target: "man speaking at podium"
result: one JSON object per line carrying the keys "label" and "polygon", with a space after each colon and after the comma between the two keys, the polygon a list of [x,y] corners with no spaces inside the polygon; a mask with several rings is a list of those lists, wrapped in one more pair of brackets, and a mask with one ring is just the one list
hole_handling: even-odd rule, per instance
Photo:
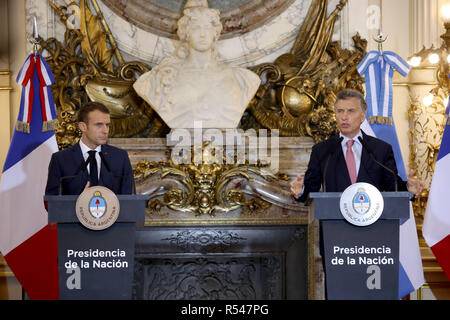
{"label": "man speaking at podium", "polygon": [[318,192],[322,186],[323,192],[342,192],[350,185],[357,182],[365,182],[374,185],[380,192],[391,191],[404,191],[408,190],[416,196],[420,195],[424,186],[423,182],[415,178],[412,169],[408,175],[408,182],[403,181],[397,174],[397,169],[393,151],[391,145],[377,138],[365,134],[360,128],[366,117],[367,105],[363,96],[360,92],[352,89],[346,89],[338,93],[335,104],[335,114],[337,126],[340,132],[339,134],[313,146],[309,163],[304,178],[298,174],[296,179],[291,182],[291,193],[297,201],[305,202],[310,192]]}
{"label": "man speaking at podium", "polygon": [[110,112],[103,104],[95,102],[89,102],[80,108],[78,115],[78,125],[82,133],[82,135],[78,143],[64,150],[58,151],[52,155],[49,166],[48,177],[45,194],[48,195],[76,195],[80,194],[88,187],[97,185],[104,186],[108,188],[117,194],[131,194],[134,186],[133,173],[129,158],[127,152],[121,149],[106,144],[111,123],[110,118]]}

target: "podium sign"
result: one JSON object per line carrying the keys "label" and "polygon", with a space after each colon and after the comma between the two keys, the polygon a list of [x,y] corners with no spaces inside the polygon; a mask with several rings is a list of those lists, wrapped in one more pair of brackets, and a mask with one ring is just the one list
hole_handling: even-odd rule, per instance
{"label": "podium sign", "polygon": [[49,222],[58,222],[58,255],[60,300],[85,299],[131,299],[134,267],[135,234],[136,222],[145,221],[145,207],[148,196],[142,195],[118,195],[120,206],[120,213],[115,223],[107,229],[101,230],[91,230],[80,224],[76,214],[75,206],[78,196],[67,195],[69,196],[45,196],[44,200],[48,201]]}
{"label": "podium sign", "polygon": [[314,217],[320,220],[321,230],[321,252],[324,262],[326,281],[326,291],[327,299],[334,300],[358,299],[371,300],[389,299],[398,300],[399,266],[399,219],[407,219],[409,215],[409,192],[393,192],[391,193],[382,193],[384,201],[384,210],[379,220],[369,226],[355,226],[346,221],[340,212],[339,203],[341,193],[312,193],[311,196],[314,200]]}
{"label": "podium sign", "polygon": [[341,300],[354,299],[398,299],[398,267],[399,225],[398,220],[378,221],[370,226],[362,227],[355,227],[345,221],[331,220],[322,222],[327,295],[327,299],[337,299]]}
{"label": "podium sign", "polygon": [[75,299],[131,299],[134,264],[135,223],[118,223],[103,231],[92,231],[76,224],[58,224],[58,255],[60,294],[60,300]]}

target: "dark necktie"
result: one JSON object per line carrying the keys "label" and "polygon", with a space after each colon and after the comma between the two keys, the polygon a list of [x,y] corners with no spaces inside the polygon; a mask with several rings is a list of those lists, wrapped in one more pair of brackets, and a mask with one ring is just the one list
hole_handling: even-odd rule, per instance
{"label": "dark necktie", "polygon": [[95,156],[97,151],[93,150],[89,150],[91,151],[88,151],[89,155],[89,176],[90,186],[94,186],[98,185],[98,171],[97,162]]}

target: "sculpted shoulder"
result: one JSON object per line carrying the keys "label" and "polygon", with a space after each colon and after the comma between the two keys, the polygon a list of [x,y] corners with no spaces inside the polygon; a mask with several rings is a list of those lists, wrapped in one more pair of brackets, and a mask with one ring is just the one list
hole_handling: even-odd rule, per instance
{"label": "sculpted shoulder", "polygon": [[233,66],[234,67],[230,67],[230,68],[238,81],[241,85],[241,87],[246,87],[248,91],[251,96],[250,99],[253,97],[257,90],[261,82],[261,79],[257,74],[250,70],[245,68]]}

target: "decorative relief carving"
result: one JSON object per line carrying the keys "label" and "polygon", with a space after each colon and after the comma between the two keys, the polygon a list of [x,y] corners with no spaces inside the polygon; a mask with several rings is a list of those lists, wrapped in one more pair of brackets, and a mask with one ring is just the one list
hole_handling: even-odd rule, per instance
{"label": "decorative relief carving", "polygon": [[240,237],[237,233],[219,230],[206,230],[202,231],[198,230],[193,231],[185,230],[173,234],[168,238],[161,239],[161,240],[170,242],[170,243],[187,251],[198,250],[202,252],[222,252],[226,248],[232,247],[241,243],[247,239]]}
{"label": "decorative relief carving", "polygon": [[411,97],[411,103],[408,112],[410,124],[409,134],[410,154],[409,160],[410,168],[417,172],[421,179],[425,184],[425,189],[418,201],[413,202],[414,211],[416,216],[424,217],[429,190],[434,172],[434,168],[439,151],[442,138],[443,132],[447,117],[445,114],[446,107],[444,101],[448,95],[448,90],[441,87],[437,87],[433,90],[434,94],[433,103],[429,106],[425,106],[421,104],[416,97]]}
{"label": "decorative relief carving", "polygon": [[[201,145],[191,147],[190,154],[203,154],[203,162],[196,164],[186,160],[174,164],[170,149],[169,154],[169,161],[151,162],[142,159],[134,168],[134,175],[137,185],[143,185],[145,181],[155,181],[143,187],[142,193],[150,193],[150,199],[147,206],[149,214],[162,214],[161,209],[165,207],[174,211],[195,213],[197,215],[208,214],[212,216],[219,212],[228,212],[239,209],[243,209],[242,214],[246,215],[263,213],[272,205],[268,202],[258,198],[248,199],[238,187],[245,187],[245,183],[241,181],[234,183],[236,179],[243,179],[248,182],[255,178],[267,181],[286,181],[290,178],[282,173],[272,173],[267,167],[271,165],[259,163],[255,165],[249,165],[247,160],[245,164],[227,164],[226,160],[216,163],[216,153],[223,155],[223,151],[219,152],[216,145],[213,149],[208,141]],[[162,199],[159,192],[162,188],[164,191]]]}
{"label": "decorative relief carving", "polygon": [[[201,258],[195,259],[167,259],[163,260],[137,259],[135,265],[134,298],[148,300],[244,300],[267,299],[281,299],[280,293],[281,267],[280,257],[260,258],[238,258],[206,259]],[[263,280],[261,274],[261,269],[265,269]]]}

